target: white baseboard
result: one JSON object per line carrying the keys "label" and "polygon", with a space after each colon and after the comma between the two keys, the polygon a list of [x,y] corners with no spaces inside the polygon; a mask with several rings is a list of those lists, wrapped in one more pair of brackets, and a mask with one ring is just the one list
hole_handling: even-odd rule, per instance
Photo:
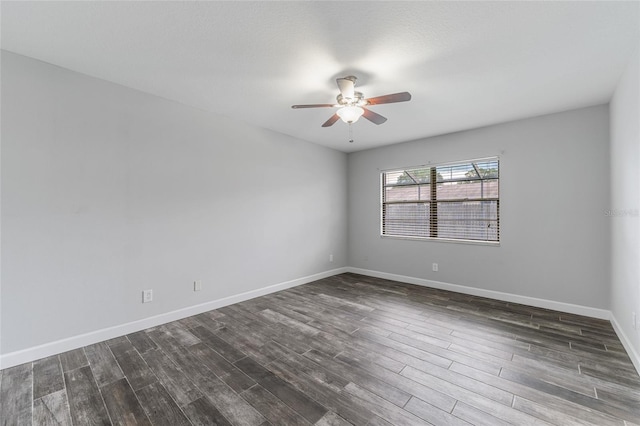
{"label": "white baseboard", "polygon": [[614,329],[625,349],[632,362],[635,367],[636,371],[640,374],[640,355],[637,350],[636,350],[618,322],[613,313],[612,312],[610,320]]}
{"label": "white baseboard", "polygon": [[79,335],[21,350],[0,355],[0,370],[50,356],[142,330],[233,304],[300,285],[346,272],[347,268],[343,267],[268,286],[258,289],[212,301],[184,308],[139,320]]}
{"label": "white baseboard", "polygon": [[611,312],[607,310],[566,303],[503,292],[495,291],[442,282],[371,270],[358,268],[348,267],[349,272],[407,283],[466,294],[510,302],[532,306],[596,318],[609,320],[611,317]]}

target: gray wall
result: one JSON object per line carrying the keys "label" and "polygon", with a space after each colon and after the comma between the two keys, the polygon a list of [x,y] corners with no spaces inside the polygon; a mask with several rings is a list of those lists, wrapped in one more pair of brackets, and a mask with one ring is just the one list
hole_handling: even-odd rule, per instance
{"label": "gray wall", "polygon": [[[611,208],[613,215],[609,217],[612,235],[611,254],[612,263],[611,286],[611,310],[628,341],[636,351],[636,362],[640,362],[640,220],[639,212],[640,208],[640,87],[639,80],[640,72],[638,52],[637,50],[620,81],[610,105],[611,113]],[[633,330],[632,311],[638,315],[638,330]]]}
{"label": "gray wall", "polygon": [[[346,265],[346,154],[244,124],[14,54],[2,52],[2,234],[1,353],[7,353],[295,279]],[[141,289],[154,289],[154,302],[141,304]],[[193,293],[193,280],[203,280],[204,290]]]}
{"label": "gray wall", "polygon": [[[608,106],[598,106],[534,118],[349,154],[349,266],[459,285],[604,309],[609,309],[609,236],[608,221],[603,212],[607,208],[609,187]],[[404,240],[380,237],[380,171],[399,167],[477,158],[500,155],[501,225],[501,242],[499,247],[445,242]],[[439,263],[439,272],[431,272],[432,262]]]}

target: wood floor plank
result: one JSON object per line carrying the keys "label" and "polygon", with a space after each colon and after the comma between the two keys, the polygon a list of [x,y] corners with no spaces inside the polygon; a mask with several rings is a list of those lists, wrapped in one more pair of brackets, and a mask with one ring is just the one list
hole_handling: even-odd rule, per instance
{"label": "wood floor plank", "polygon": [[519,353],[518,355],[527,358],[540,359],[553,366],[561,367],[569,369],[578,369],[583,359],[570,352],[541,347],[531,343],[528,353],[526,352]]}
{"label": "wood floor plank", "polygon": [[463,348],[460,350],[456,350],[456,345],[450,345],[445,349],[426,342],[416,340],[406,336],[396,334],[388,336],[389,339],[425,352],[447,361],[438,361],[436,365],[447,368],[453,362],[458,362],[463,363],[493,374],[498,375],[501,367],[502,360],[493,357],[489,355],[481,355],[474,351]]}
{"label": "wood floor plank", "polygon": [[458,402],[452,413],[455,416],[468,424],[476,426],[509,426],[513,424],[511,423],[500,419],[490,414],[473,407],[462,402]]}
{"label": "wood floor plank", "polygon": [[96,344],[85,347],[85,353],[96,381],[100,387],[125,377],[113,355],[108,345],[104,341]]}
{"label": "wood floor plank", "polygon": [[351,426],[352,424],[341,417],[335,413],[331,412],[327,412],[322,418],[315,423],[315,426]]}
{"label": "wood floor plank", "polygon": [[195,317],[201,324],[203,326],[208,329],[212,331],[221,327],[225,324],[221,318],[225,315],[219,314],[215,311],[209,311],[196,315]]}
{"label": "wood floor plank", "polygon": [[241,396],[246,400],[269,421],[273,424],[285,426],[295,426],[312,425],[299,414],[293,410],[279,399],[258,384],[242,392]]}
{"label": "wood floor plank", "polygon": [[200,339],[194,335],[186,328],[176,321],[174,321],[163,325],[159,327],[162,331],[173,337],[181,346],[186,347],[199,343]]}
{"label": "wood floor plank", "polygon": [[64,389],[64,379],[62,373],[62,368],[60,362],[59,357],[56,355],[50,357],[38,360],[33,363],[33,396],[34,400],[42,397],[46,395]]}
{"label": "wood floor plank", "polygon": [[[455,352],[449,351],[440,347],[424,342],[417,342],[413,339],[409,337],[400,335],[395,335],[392,340],[404,343],[445,359],[445,360],[462,362],[491,373],[497,375],[500,371],[501,366],[494,362],[488,362],[469,356]],[[443,365],[436,362],[436,365]],[[448,361],[443,361],[445,365]],[[466,329],[470,329],[467,326]],[[367,331],[372,329],[369,328]]]}
{"label": "wood floor plank", "polygon": [[183,318],[179,320],[177,320],[178,324],[179,324],[186,329],[189,330],[198,326],[203,326],[203,324],[198,320],[197,316],[191,316],[189,317]]}
{"label": "wood floor plank", "polygon": [[56,392],[49,393],[34,401],[33,406],[33,424],[43,426],[72,425],[66,391],[64,390],[60,390]]}
{"label": "wood floor plank", "polygon": [[497,413],[499,418],[518,424],[537,424],[542,425],[547,423],[513,409],[508,405],[503,404],[488,398],[483,395],[467,390],[456,385],[411,367],[407,367],[400,373],[427,386],[434,387],[439,390],[480,410],[486,412]]}
{"label": "wood floor plank", "polygon": [[314,297],[308,288],[301,289],[292,288],[286,291],[288,296],[303,304],[317,306],[323,316],[316,315],[315,318],[322,320],[322,318],[329,316],[346,322],[359,322],[365,315],[341,310],[323,300]]}
{"label": "wood floor plank", "polygon": [[113,348],[116,347],[124,345],[130,347],[132,346],[130,341],[129,340],[126,336],[118,336],[120,337],[113,338],[105,341],[104,343],[106,343],[112,350],[113,352]]}
{"label": "wood floor plank", "polygon": [[203,396],[202,392],[195,385],[184,373],[165,353],[158,349],[146,351],[142,356],[151,370],[152,370],[159,381],[180,406],[185,405]]}
{"label": "wood floor plank", "polygon": [[640,421],[640,396],[629,392],[622,393],[617,391],[613,392],[605,389],[599,389],[597,392],[597,398],[609,404],[630,412],[630,414],[634,415],[636,420]]}
{"label": "wood floor plank", "polygon": [[[276,321],[266,322],[268,321],[261,321],[254,323],[249,324],[249,329],[254,329],[282,346],[286,347],[299,353],[302,353],[311,348],[319,340],[317,330],[315,331],[316,335],[312,336],[297,333],[295,329]],[[231,325],[228,327],[224,327],[216,332],[217,335],[230,342],[237,342],[237,344],[244,344],[249,350],[259,342],[252,341],[252,332],[244,333],[245,327],[236,327]],[[257,354],[252,353],[252,356],[255,360]]]}
{"label": "wood floor plank", "polygon": [[171,355],[176,363],[184,373],[186,377],[196,385],[200,392],[207,397],[226,419],[235,424],[240,424],[250,426],[257,426],[267,420],[259,413],[238,394],[206,367],[202,365],[199,359],[185,348],[179,351],[175,351]]}
{"label": "wood floor plank", "polygon": [[375,310],[367,316],[375,316],[378,318],[382,318],[386,317],[398,320],[408,324],[406,328],[410,329],[414,328],[414,331],[419,331],[432,333],[436,333],[439,335],[450,335],[454,330],[451,322],[446,324],[442,323],[438,324],[434,322],[433,318],[426,317],[423,313],[404,310],[400,311],[390,308],[382,301],[373,299],[369,303],[370,306],[375,307]]}
{"label": "wood floor plank", "polygon": [[275,294],[273,302],[267,304],[260,312],[264,311],[266,309],[273,311],[300,323],[306,324],[312,321],[313,317],[307,315],[294,307],[293,309],[288,306],[284,303],[281,303],[281,299],[276,297],[279,295]]}
{"label": "wood floor plank", "polygon": [[256,384],[256,382],[238,369],[210,347],[203,343],[199,343],[188,348],[193,354],[199,358],[203,365],[208,368],[220,378],[230,387],[235,391],[239,393],[250,388]]}
{"label": "wood floor plank", "polygon": [[150,421],[139,402],[133,390],[130,386],[126,378],[121,379],[110,383],[102,387],[101,390],[106,407],[111,420],[114,425],[151,425]]}
{"label": "wood floor plank", "polygon": [[402,375],[386,371],[380,368],[376,368],[366,362],[358,361],[341,353],[337,358],[354,367],[358,365],[366,369],[373,375],[401,389],[439,409],[449,413],[456,404],[456,399],[448,395],[442,393],[435,389],[425,386]]}
{"label": "wood floor plank", "polygon": [[592,422],[585,419],[578,419],[564,412],[552,409],[549,406],[534,402],[518,396],[514,396],[513,408],[541,419],[555,425],[572,426],[596,426],[602,423]]}
{"label": "wood floor plank", "polygon": [[364,405],[358,400],[347,394],[342,394],[323,380],[317,380],[305,374],[306,373],[290,363],[278,360],[269,365],[270,369],[281,378],[285,380],[299,390],[320,403],[328,409],[338,414],[351,423],[358,426],[365,426],[373,416]]}
{"label": "wood floor plank", "polygon": [[403,369],[406,364],[402,362],[392,359],[384,355],[361,349],[354,344],[351,348],[347,348],[340,353],[339,355],[347,356],[353,359],[362,360],[366,362],[374,364],[376,369],[380,367],[393,372],[398,373]]}
{"label": "wood floor plank", "polygon": [[91,369],[88,365],[64,373],[65,382],[72,421],[76,425],[111,425],[112,423],[109,417],[101,394],[99,390]]}
{"label": "wood floor plank", "polygon": [[83,348],[72,350],[58,355],[60,359],[62,368],[64,372],[70,371],[88,365],[88,361]]}
{"label": "wood floor plank", "polygon": [[[250,333],[242,332],[234,327],[225,327],[215,331],[216,336],[217,336],[245,354],[266,365],[280,356],[282,345],[269,339],[277,335],[274,333],[264,333],[264,339],[265,343],[263,344],[252,337]],[[294,350],[302,352],[308,349],[308,346],[294,339],[288,339],[287,342],[288,347]]]}
{"label": "wood floor plank", "polygon": [[300,334],[310,336],[314,336],[318,334],[318,329],[311,327],[306,324],[270,309],[266,309],[257,313],[258,316],[269,323],[284,326],[291,330],[297,332],[291,334]]}
{"label": "wood floor plank", "polygon": [[394,425],[399,426],[429,425],[430,424],[414,414],[402,409],[380,397],[350,382],[345,388],[345,391],[364,402],[370,411]]}
{"label": "wood floor plank", "polygon": [[[330,325],[349,334],[358,329],[360,326],[357,321],[348,320],[335,315],[335,311],[322,306],[318,306],[316,311],[308,312],[309,316],[313,318],[311,322],[317,322]],[[306,301],[303,306],[309,306]],[[298,306],[296,305],[288,305],[291,306]]]}
{"label": "wood floor plank", "polygon": [[[425,368],[424,366],[421,370],[454,384],[458,385],[464,388],[486,396],[497,401],[508,405],[512,399],[512,394],[503,391],[497,388],[487,385],[482,382],[474,380],[470,380],[465,376],[457,374],[445,368],[430,364]],[[352,364],[361,364],[366,365],[366,361],[355,362],[351,361]],[[379,371],[381,370],[376,370],[369,368],[370,371]],[[338,358],[344,357],[344,355],[339,355]],[[425,397],[417,395],[420,399]]]}
{"label": "wood floor plank", "polygon": [[438,409],[416,397],[412,397],[410,401],[406,405],[404,409],[422,419],[435,425],[452,426],[467,426],[476,425],[476,422],[467,422],[458,417],[454,414]]}
{"label": "wood floor plank", "polygon": [[246,308],[244,304],[240,303],[239,304],[231,305],[223,307],[217,310],[225,315],[225,325],[228,323],[238,323],[242,324],[246,326],[250,326],[256,321],[256,317],[253,314],[253,310]]}
{"label": "wood floor plank", "polygon": [[225,358],[231,363],[232,363],[246,356],[246,354],[236,348],[209,330],[202,327],[197,327],[191,331],[204,342]]}
{"label": "wood floor plank", "polygon": [[[470,333],[458,330],[452,330],[451,336],[458,339],[469,342],[474,342],[492,348],[500,349],[507,352],[512,352],[515,350],[528,351],[531,345],[521,342],[514,339],[488,333],[479,333],[481,332]],[[410,326],[409,329],[421,332],[425,332],[423,327]]]}
{"label": "wood floor plank", "polygon": [[504,367],[510,370],[527,374],[535,374],[536,377],[549,383],[592,397],[596,397],[595,388],[592,381],[588,380],[585,376],[581,375],[577,369],[569,369],[553,366],[538,359],[522,357],[518,355],[514,355],[513,362]]}
{"label": "wood floor plank", "polygon": [[328,410],[324,407],[275,375],[275,374],[248,357],[234,363],[237,367],[267,390],[292,408],[308,421],[314,423],[324,416]]}
{"label": "wood floor plank", "polygon": [[363,369],[345,363],[327,356],[316,350],[312,350],[305,353],[304,356],[312,360],[318,364],[354,383],[362,387],[396,405],[402,407],[408,402],[411,397],[410,393],[403,391],[384,381],[368,373]]}
{"label": "wood floor plank", "polygon": [[[352,337],[351,334],[343,329],[336,328],[334,325],[323,322],[317,320],[313,320],[306,324],[316,329],[324,332],[330,335],[344,339],[349,339]],[[353,331],[357,330],[360,327],[354,327]]]}
{"label": "wood floor plank", "polygon": [[145,411],[149,419],[153,425],[180,426],[185,426],[191,424],[185,415],[176,403],[164,386],[157,381],[145,387],[135,391],[137,397],[142,407]]}
{"label": "wood floor plank", "polygon": [[204,397],[202,397],[188,404],[183,408],[190,421],[195,426],[233,426],[208,399]]}
{"label": "wood floor plank", "polygon": [[157,377],[148,366],[128,339],[126,339],[120,343],[109,346],[118,364],[134,390],[140,389],[157,381]]}
{"label": "wood floor plank", "polygon": [[633,421],[638,419],[637,412],[640,412],[637,407],[626,407],[622,408],[617,404],[613,404],[566,389],[546,382],[536,377],[503,369],[500,376],[508,380],[520,383],[538,390],[592,409],[598,411],[627,420]]}
{"label": "wood floor plank", "polygon": [[286,353],[281,360],[285,362],[290,366],[294,367],[295,371],[302,373],[327,388],[339,394],[350,381],[338,372],[328,369],[320,365],[310,358],[290,351],[291,352]]}
{"label": "wood floor plank", "polygon": [[167,328],[159,327],[156,327],[146,330],[146,333],[151,340],[162,350],[168,353],[178,350],[182,349],[183,347],[177,339]]}
{"label": "wood floor plank", "polygon": [[393,426],[392,424],[381,418],[377,416],[376,416],[370,420],[368,424],[367,422],[367,426]]}
{"label": "wood floor plank", "polygon": [[224,323],[222,327],[212,330],[215,335],[224,338],[221,334],[221,330],[228,330],[242,337],[246,344],[252,347],[261,346],[271,340],[271,332],[272,330],[262,324],[256,322],[257,318],[246,324],[243,322],[229,321]]}
{"label": "wood floor plank", "polygon": [[156,349],[157,347],[156,343],[151,339],[145,331],[141,331],[133,333],[126,335],[128,339],[140,354],[144,353],[149,350]]}
{"label": "wood floor plank", "polygon": [[20,365],[3,370],[2,381],[0,384],[0,411],[2,414],[2,421],[3,425],[16,425],[21,424],[28,425],[32,424],[32,397],[33,393],[32,382],[32,368],[31,363]]}
{"label": "wood floor plank", "polygon": [[323,293],[321,293],[317,296],[325,301],[332,306],[351,312],[363,313],[370,312],[375,309],[364,305],[347,299],[334,296]]}
{"label": "wood floor plank", "polygon": [[588,407],[570,402],[525,385],[507,380],[501,377],[496,377],[474,369],[464,365],[454,363],[451,367],[452,370],[492,385],[499,388],[510,392],[517,396],[542,404],[549,410],[553,410],[565,413],[586,422],[591,422],[603,426],[610,426],[621,425],[623,420],[617,419],[613,416],[593,410]]}
{"label": "wood floor plank", "polygon": [[580,372],[582,374],[601,379],[625,386],[637,389],[640,388],[640,378],[631,371],[627,370],[622,370],[615,367],[600,365],[588,362],[580,363]]}
{"label": "wood floor plank", "polygon": [[391,358],[403,362],[408,365],[423,366],[425,362],[432,365],[437,365],[446,368],[451,365],[452,361],[442,356],[436,355],[417,348],[413,346],[371,333],[361,329],[353,333],[354,336],[364,339],[359,341],[364,346],[370,347],[373,351],[378,352]]}
{"label": "wood floor plank", "polygon": [[251,426],[263,424],[265,418],[243,399],[237,394],[231,390],[228,386],[218,379],[213,377],[206,377],[201,376],[199,379],[195,379],[199,388],[206,394],[208,399],[214,404],[227,419],[234,424]]}

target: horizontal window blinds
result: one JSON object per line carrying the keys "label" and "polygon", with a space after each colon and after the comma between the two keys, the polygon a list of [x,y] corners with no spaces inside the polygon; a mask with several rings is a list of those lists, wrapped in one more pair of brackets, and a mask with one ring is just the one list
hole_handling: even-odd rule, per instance
{"label": "horizontal window blinds", "polygon": [[499,242],[499,160],[494,158],[440,165],[426,166],[382,172],[382,235],[390,236],[468,240]]}

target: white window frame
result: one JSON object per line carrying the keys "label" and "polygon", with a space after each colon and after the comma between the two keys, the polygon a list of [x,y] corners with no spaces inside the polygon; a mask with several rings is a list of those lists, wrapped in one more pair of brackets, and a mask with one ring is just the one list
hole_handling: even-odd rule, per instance
{"label": "white window frame", "polygon": [[[491,156],[493,157],[478,158],[465,160],[419,165],[382,170],[380,173],[380,180],[379,184],[380,192],[380,238],[401,239],[428,241],[447,242],[482,245],[499,246],[501,238],[500,215],[500,166],[501,160],[499,156]],[[385,185],[385,174],[401,172],[407,170],[411,170],[452,166],[486,162],[495,160],[498,164],[498,169],[497,178],[490,178],[497,180],[497,197],[492,197],[473,199],[466,199],[469,201],[496,201],[496,218],[495,225],[497,229],[497,240],[477,239],[450,238],[435,236],[401,235],[385,234],[385,205],[394,203],[385,201],[385,188],[393,185]],[[429,200],[424,203],[432,203]],[[414,186],[418,186],[417,182]],[[438,197],[435,202],[438,202]]]}

